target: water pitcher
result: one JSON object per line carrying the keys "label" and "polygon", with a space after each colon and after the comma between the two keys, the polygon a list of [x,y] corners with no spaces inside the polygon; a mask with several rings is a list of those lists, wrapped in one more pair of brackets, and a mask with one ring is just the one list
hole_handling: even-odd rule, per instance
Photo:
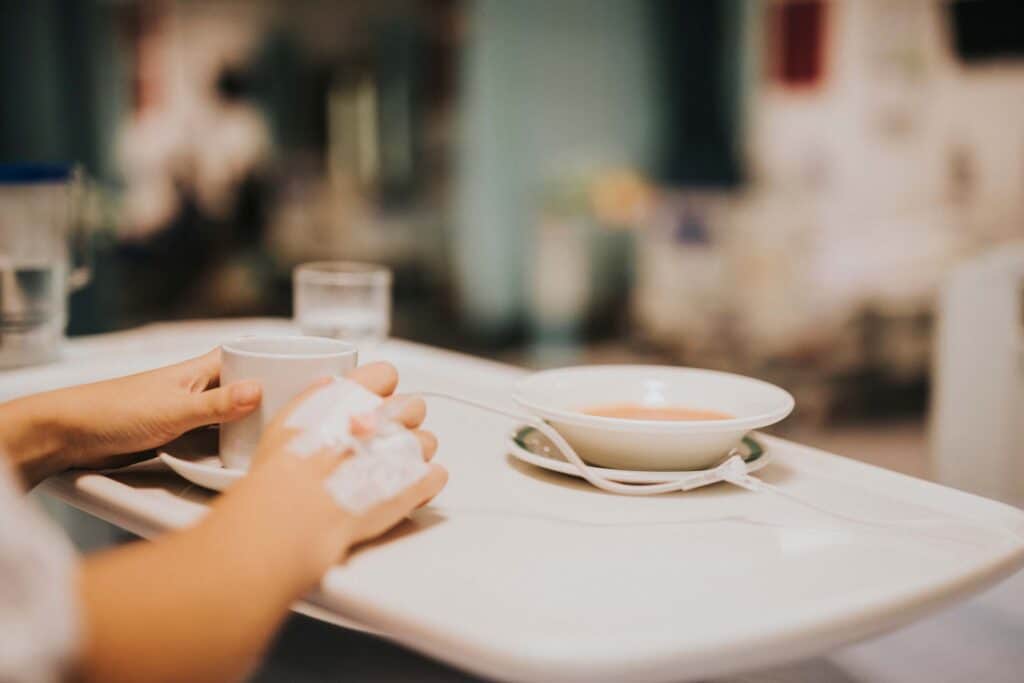
{"label": "water pitcher", "polygon": [[79,174],[72,166],[55,164],[0,165],[0,369],[50,361],[58,357],[67,322],[68,292],[87,284],[90,270],[73,254],[86,252],[78,218],[82,185]]}

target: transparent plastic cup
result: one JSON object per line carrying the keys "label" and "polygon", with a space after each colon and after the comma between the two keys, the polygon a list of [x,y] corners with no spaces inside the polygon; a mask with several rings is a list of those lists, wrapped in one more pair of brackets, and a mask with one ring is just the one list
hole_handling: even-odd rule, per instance
{"label": "transparent plastic cup", "polygon": [[295,321],[305,335],[327,337],[347,341],[361,348],[373,347],[386,339],[390,331],[392,274],[390,270],[382,266],[363,263],[337,261],[305,263],[295,268],[293,275],[293,312]]}

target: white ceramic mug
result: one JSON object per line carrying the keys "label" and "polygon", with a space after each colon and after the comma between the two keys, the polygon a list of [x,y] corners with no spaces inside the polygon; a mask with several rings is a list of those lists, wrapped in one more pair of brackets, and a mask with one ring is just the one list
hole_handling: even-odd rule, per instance
{"label": "white ceramic mug", "polygon": [[220,426],[220,456],[225,467],[246,470],[255,451],[264,428],[289,401],[315,381],[323,377],[343,375],[357,366],[357,350],[355,346],[343,341],[319,337],[295,336],[274,337],[244,337],[222,345],[221,385],[225,385],[244,380],[256,380],[262,385],[262,399],[258,409],[244,418]]}

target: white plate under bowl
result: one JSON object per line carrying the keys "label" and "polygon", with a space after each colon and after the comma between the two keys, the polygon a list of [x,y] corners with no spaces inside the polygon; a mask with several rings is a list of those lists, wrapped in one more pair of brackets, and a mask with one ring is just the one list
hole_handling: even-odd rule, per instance
{"label": "white plate under bowl", "polygon": [[[535,466],[573,476],[581,476],[577,467],[563,458],[555,446],[534,427],[524,425],[516,428],[508,437],[508,445],[511,455],[522,461]],[[692,470],[678,471],[624,470],[598,467],[594,466],[591,471],[613,481],[636,484],[653,484],[679,480],[701,472]],[[753,437],[744,437],[741,446],[737,449],[746,464],[748,473],[759,470],[770,462],[771,456]]]}
{"label": "white plate under bowl", "polygon": [[[517,383],[513,398],[522,408],[551,424],[588,463],[618,470],[693,471],[714,466],[752,430],[773,424],[787,417],[794,407],[793,397],[783,389],[760,380],[724,372],[668,366],[622,365],[597,365],[565,368],[534,373]],[[735,417],[719,420],[640,420],[592,416],[582,412],[589,407],[624,403],[661,407],[682,407],[724,412]]]}

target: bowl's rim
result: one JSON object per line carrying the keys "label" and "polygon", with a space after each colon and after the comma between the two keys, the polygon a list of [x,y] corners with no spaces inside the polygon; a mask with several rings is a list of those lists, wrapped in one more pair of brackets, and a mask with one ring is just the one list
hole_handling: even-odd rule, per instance
{"label": "bowl's rim", "polygon": [[[514,388],[513,399],[520,407],[546,420],[601,430],[643,433],[661,433],[678,434],[747,431],[775,424],[789,415],[795,407],[795,400],[788,391],[766,381],[734,373],[708,369],[679,366],[616,364],[570,366],[535,372],[517,381]],[[587,372],[620,371],[624,369],[641,372],[665,372],[698,374],[710,377],[737,379],[757,385],[778,395],[780,401],[778,407],[766,412],[727,419],[674,421],[631,419],[588,415],[575,411],[541,405],[527,398],[524,394],[529,383],[555,375]]]}

